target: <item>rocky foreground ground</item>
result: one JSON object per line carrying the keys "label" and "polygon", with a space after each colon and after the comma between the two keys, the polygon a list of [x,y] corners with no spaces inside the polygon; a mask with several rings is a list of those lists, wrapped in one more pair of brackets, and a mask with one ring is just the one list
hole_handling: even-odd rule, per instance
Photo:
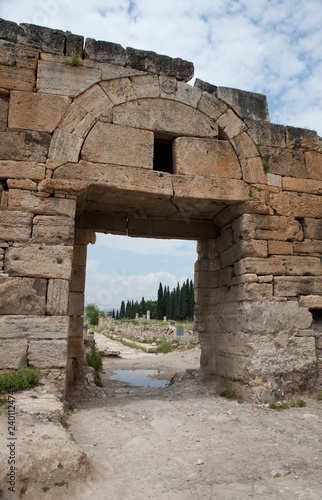
{"label": "rocky foreground ground", "polygon": [[[148,499],[159,500],[250,499],[289,499],[316,500],[322,498],[322,402],[308,396],[300,395],[307,403],[306,407],[276,411],[264,406],[219,397],[217,388],[200,384],[197,377],[200,349],[176,350],[167,354],[148,354],[125,346],[96,333],[98,347],[121,350],[121,358],[104,358],[103,386],[101,390],[89,389],[77,391],[67,405],[67,429],[62,426],[62,406],[57,397],[41,387],[20,396],[18,426],[18,462],[20,467],[17,494],[10,493],[1,485],[4,499],[19,498],[19,493],[33,499],[64,500],[80,499],[113,500]],[[135,387],[123,382],[109,379],[112,373],[121,369],[155,369],[160,371],[159,378],[174,378],[174,384],[164,388]],[[7,467],[7,454],[5,442],[7,436],[6,411],[1,410],[1,463]],[[2,468],[0,480],[4,481],[4,472]]]}

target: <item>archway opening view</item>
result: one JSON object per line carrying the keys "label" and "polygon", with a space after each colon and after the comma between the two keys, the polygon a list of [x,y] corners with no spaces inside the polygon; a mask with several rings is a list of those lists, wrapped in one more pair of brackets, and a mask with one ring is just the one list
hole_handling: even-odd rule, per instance
{"label": "archway opening view", "polygon": [[88,244],[87,255],[85,297],[85,317],[84,321],[87,349],[86,355],[88,364],[94,368],[95,374],[89,369],[89,378],[93,377],[97,385],[101,385],[109,395],[131,390],[149,395],[152,389],[168,387],[177,374],[187,373],[191,375],[200,365],[200,348],[197,333],[194,329],[194,265],[197,258],[196,249],[196,241],[188,241],[169,239],[137,238],[117,235],[96,233],[96,244]]}

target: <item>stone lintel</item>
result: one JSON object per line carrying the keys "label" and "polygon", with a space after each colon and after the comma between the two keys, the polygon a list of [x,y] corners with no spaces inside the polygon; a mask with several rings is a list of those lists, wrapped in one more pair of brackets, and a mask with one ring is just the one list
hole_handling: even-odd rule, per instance
{"label": "stone lintel", "polygon": [[219,234],[219,229],[213,222],[207,221],[198,221],[190,220],[186,221],[182,220],[160,219],[151,219],[129,218],[128,225],[128,236],[145,237],[169,238],[176,239],[195,240],[207,238],[216,238]]}

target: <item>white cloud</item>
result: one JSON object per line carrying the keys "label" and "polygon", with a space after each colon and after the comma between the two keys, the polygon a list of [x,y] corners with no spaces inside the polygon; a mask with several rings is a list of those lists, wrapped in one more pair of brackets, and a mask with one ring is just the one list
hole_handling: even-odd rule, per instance
{"label": "white cloud", "polygon": [[177,257],[194,257],[196,254],[196,242],[188,242],[180,240],[157,239],[143,238],[136,238],[114,235],[107,235],[97,234],[97,244],[109,249],[116,249],[129,252],[134,254],[146,256],[159,255]]}
{"label": "white cloud", "polygon": [[170,290],[174,288],[179,280],[181,284],[189,277],[186,275],[182,276],[178,279],[174,274],[162,271],[148,274],[127,275],[124,268],[119,273],[103,274],[99,273],[99,267],[96,262],[89,261],[87,266],[85,303],[95,303],[102,309],[106,309],[119,308],[120,304],[122,300],[136,300],[141,301],[143,295],[146,300],[152,299],[156,301],[158,288],[161,281],[164,286],[169,286]]}

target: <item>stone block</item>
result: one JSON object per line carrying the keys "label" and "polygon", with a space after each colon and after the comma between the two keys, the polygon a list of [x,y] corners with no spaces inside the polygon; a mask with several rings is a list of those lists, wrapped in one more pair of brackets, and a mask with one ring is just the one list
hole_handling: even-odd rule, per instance
{"label": "stone block", "polygon": [[[197,243],[197,251],[199,258],[204,259],[208,259],[213,260],[219,256],[216,241],[208,239],[209,240],[198,240]],[[219,263],[219,258],[218,261]]]}
{"label": "stone block", "polygon": [[72,261],[73,265],[79,266],[85,266],[86,264],[87,250],[87,245],[79,245],[75,244],[73,248],[73,259]]}
{"label": "stone block", "polygon": [[118,78],[130,78],[130,77],[146,75],[146,73],[129,67],[123,67],[108,63],[96,63],[90,60],[84,59],[83,63],[85,67],[91,67],[95,66],[101,70],[102,76],[101,80],[103,81],[108,80],[112,80]]}
{"label": "stone block", "polygon": [[320,219],[308,218],[304,218],[302,222],[303,226],[304,237],[307,238],[318,239],[322,240],[322,220]]}
{"label": "stone block", "polygon": [[72,252],[72,247],[64,246],[46,246],[39,244],[29,244],[29,245],[18,247],[12,247],[7,250],[4,263],[5,272],[12,276],[25,276],[45,278],[70,279],[71,272]]}
{"label": "stone block", "polygon": [[46,311],[47,314],[53,316],[63,316],[67,315],[68,311],[69,288],[69,284],[67,280],[49,279],[48,284],[47,298]]}
{"label": "stone block", "polygon": [[254,143],[247,133],[248,132],[243,132],[238,135],[231,138],[231,142],[238,156],[240,161],[243,160],[248,160],[252,158],[260,157],[259,151]]}
{"label": "stone block", "polygon": [[171,174],[160,176],[158,172],[146,169],[142,169],[127,167],[120,167],[113,165],[101,164],[86,162],[81,160],[78,164],[68,163],[56,169],[54,173],[54,179],[75,179],[88,180],[92,183],[101,183],[106,185],[113,189],[128,190],[126,191],[149,193],[153,192],[154,194],[159,193],[168,198],[173,197],[173,190],[171,180]]}
{"label": "stone block", "polygon": [[274,186],[280,188],[282,187],[282,177],[278,175],[267,173],[266,176],[267,178],[267,182],[269,186]]}
{"label": "stone block", "polygon": [[[213,178],[185,176],[174,176],[173,183],[175,195],[173,201],[183,213],[194,215],[200,215],[203,211],[207,211],[207,200],[220,201],[229,201],[240,202],[248,200],[248,185],[242,181],[237,179]],[[212,207],[213,210],[212,215],[216,215],[215,207]],[[200,203],[196,202],[200,199]],[[186,203],[187,208],[184,207]]]}
{"label": "stone block", "polygon": [[113,109],[113,123],[116,124],[142,129],[153,130],[156,132],[165,132],[176,135],[180,135],[209,138],[207,137],[218,137],[217,127],[212,120],[195,109],[189,107],[177,101],[150,99],[143,99],[137,101],[124,103],[118,106]]}
{"label": "stone block", "polygon": [[215,96],[216,98],[217,96],[217,86],[210,84],[209,83],[199,79],[200,78],[196,78],[195,81],[194,86],[199,89],[203,92],[206,92]]}
{"label": "stone block", "polygon": [[288,126],[286,128],[286,146],[290,148],[297,149],[303,149],[305,150],[309,149],[314,150],[321,152],[322,144],[322,139],[317,135],[316,131]]}
{"label": "stone block", "polygon": [[284,192],[279,194],[272,194],[271,203],[271,207],[275,210],[278,215],[289,216],[300,218],[320,218],[322,211],[322,197],[320,196],[304,193]]}
{"label": "stone block", "polygon": [[303,240],[303,235],[302,228],[300,223],[292,217],[275,216],[255,214],[244,214],[233,222],[234,239],[236,243],[241,239],[261,239],[285,241],[293,239],[298,240]]}
{"label": "stone block", "polygon": [[75,134],[79,137],[84,138],[95,123],[95,119],[92,115],[88,113],[80,106],[74,102],[73,102],[66,113],[62,119],[59,124],[59,128],[71,134]]}
{"label": "stone block", "polygon": [[229,108],[217,121],[222,133],[228,138],[230,139],[238,135],[247,130],[247,127],[243,121]]}
{"label": "stone block", "polygon": [[268,241],[268,253],[271,255],[292,255],[293,253],[293,244],[290,242],[281,241],[277,240],[272,240]]}
{"label": "stone block", "polygon": [[7,131],[0,133],[0,156],[1,160],[12,160],[44,163],[47,158],[51,137],[49,133],[34,131],[24,131],[8,129]]}
{"label": "stone block", "polygon": [[82,150],[81,156],[83,160],[104,163],[153,169],[153,152],[154,136],[153,132],[144,130],[139,130],[127,127],[100,122],[97,123],[90,132],[84,143]]}
{"label": "stone block", "polygon": [[258,184],[267,185],[267,179],[264,170],[263,163],[260,157],[255,157],[253,158],[241,159],[241,165],[243,176],[243,180],[248,183],[254,184]]}
{"label": "stone block", "polygon": [[[269,278],[273,276],[271,275],[258,277],[256,274],[243,274],[245,275],[238,276],[234,276],[232,279],[232,283],[233,285],[237,285],[245,283],[250,283],[259,282],[260,280],[260,278]],[[272,281],[272,280],[273,279],[269,280]]]}
{"label": "stone block", "polygon": [[225,298],[226,303],[230,302],[251,301],[270,299],[273,295],[273,284],[269,283],[259,283],[254,282],[248,283],[240,284],[236,286],[231,286]]}
{"label": "stone block", "polygon": [[307,239],[300,242],[295,242],[293,243],[293,247],[294,253],[298,254],[299,253],[313,253],[315,252],[315,248],[313,243],[312,240]]}
{"label": "stone block", "polygon": [[35,341],[30,341],[28,352],[28,365],[41,368],[65,368],[67,361],[67,340],[39,340]]}
{"label": "stone block", "polygon": [[22,161],[4,160],[0,160],[0,179],[6,179],[10,178],[21,179],[31,179],[35,181],[40,180],[45,178],[45,165],[37,162]]}
{"label": "stone block", "polygon": [[151,51],[138,50],[133,48],[127,47],[126,50],[126,65],[137,69],[151,73],[155,73],[159,75],[164,75],[174,77],[178,80],[188,82],[193,77],[194,71],[193,63],[177,58],[174,59],[167,56],[157,54]]}
{"label": "stone block", "polygon": [[2,19],[0,19],[0,39],[5,40],[7,40],[16,43],[17,39],[17,36],[19,28],[18,24],[17,24],[13,22]]}
{"label": "stone block", "polygon": [[268,253],[267,246],[267,242],[262,240],[245,240],[247,241],[242,241],[234,245],[220,254],[220,259],[222,267],[226,267],[232,265],[238,260],[242,259],[246,257],[267,257]]}
{"label": "stone block", "polygon": [[322,295],[308,295],[306,296],[300,296],[299,299],[299,305],[302,307],[307,307],[311,309],[322,309]]}
{"label": "stone block", "polygon": [[31,235],[31,230],[33,219],[33,214],[27,212],[14,210],[0,210],[0,240],[5,241],[28,241]]}
{"label": "stone block", "polygon": [[81,58],[83,57],[84,37],[67,32],[66,34],[65,32],[66,38],[66,50],[65,48],[66,55],[76,54],[77,56]]}
{"label": "stone block", "polygon": [[308,176],[303,152],[284,148],[261,146],[260,150],[263,161],[268,165],[268,173],[286,176],[302,178],[307,178]]}
{"label": "stone block", "polygon": [[1,97],[0,95],[0,132],[5,130],[7,126],[8,118],[8,113],[9,101],[7,97]]}
{"label": "stone block", "polygon": [[160,96],[161,98],[170,99],[174,100],[177,87],[177,80],[173,77],[168,77],[163,75],[159,75]]}
{"label": "stone block", "polygon": [[35,216],[33,222],[32,241],[36,243],[61,244],[72,245],[74,238],[74,229],[75,223],[73,218],[58,216]]}
{"label": "stone block", "polygon": [[82,361],[83,357],[84,344],[82,338],[72,337],[68,339],[68,359],[74,358]]}
{"label": "stone block", "polygon": [[80,245],[88,245],[89,243],[94,244],[95,244],[96,240],[96,235],[94,231],[87,229],[81,229],[77,228],[75,231],[75,236],[74,238],[75,244]]}
{"label": "stone block", "polygon": [[87,68],[83,66],[72,66],[46,61],[39,61],[37,75],[37,88],[38,92],[62,95],[73,97],[76,97],[94,84],[100,81],[101,77],[101,70],[96,68]]}
{"label": "stone block", "polygon": [[0,318],[0,338],[17,339],[67,339],[68,334],[69,316],[41,316],[19,315],[2,315]]}
{"label": "stone block", "polygon": [[0,65],[19,68],[29,69],[35,72],[37,65],[39,57],[38,50],[30,47],[24,46],[6,41],[0,41]]}
{"label": "stone block", "polygon": [[321,263],[319,258],[311,257],[285,256],[278,256],[280,257],[271,256],[266,259],[247,257],[235,263],[234,268],[235,275],[247,274],[252,273],[260,275],[264,274],[283,275],[283,274],[290,275],[300,275],[309,274],[312,276],[321,274]]}
{"label": "stone block", "polygon": [[34,69],[12,66],[14,67],[9,67],[0,65],[0,88],[11,90],[20,90],[32,92],[34,88],[36,81],[36,74]]}
{"label": "stone block", "polygon": [[227,227],[229,228],[222,229],[220,236],[219,235],[217,239],[216,237],[216,247],[218,251],[219,254],[233,246],[234,242],[233,237],[233,232],[231,227]]}
{"label": "stone block", "polygon": [[205,271],[201,270],[195,270],[195,283],[194,285],[196,289],[203,288],[208,288],[213,289],[218,287],[229,286],[232,284],[232,280],[233,268],[227,268],[225,269],[220,269],[217,271],[213,271],[210,269],[206,269]]}
{"label": "stone block", "polygon": [[274,295],[278,296],[289,297],[300,295],[322,295],[322,280],[321,276],[304,276],[300,277],[294,276],[285,276],[281,277],[274,277]]}
{"label": "stone block", "polygon": [[115,64],[121,66],[125,66],[126,60],[126,52],[124,48],[120,45],[115,43],[103,41],[98,41],[91,38],[87,38],[85,42],[84,57],[88,59],[102,63],[110,63]]}
{"label": "stone block", "polygon": [[313,152],[311,151],[304,154],[307,173],[309,178],[311,179],[322,180],[322,154],[319,152]]}
{"label": "stone block", "polygon": [[137,76],[131,78],[132,85],[137,98],[155,98],[160,97],[160,93],[159,78],[157,75],[146,75],[142,76]]}
{"label": "stone block", "polygon": [[73,218],[75,217],[76,202],[73,200],[57,198],[45,198],[37,196],[31,192],[21,190],[13,189],[9,191],[8,204],[8,208],[11,210],[19,210],[41,215],[65,216]]}
{"label": "stone block", "polygon": [[60,129],[55,129],[53,137],[50,146],[48,158],[52,159],[61,160],[77,163],[79,158],[80,151],[83,144],[84,139],[83,138]]}
{"label": "stone block", "polygon": [[281,125],[272,124],[268,122],[264,122],[260,120],[254,120],[246,118],[244,121],[248,128],[248,133],[254,142],[259,145],[260,149],[264,145],[273,147],[286,148],[286,141],[285,137],[286,133],[286,128]]}
{"label": "stone block", "polygon": [[64,198],[66,194],[66,199],[75,199],[72,197],[76,197],[82,194],[87,190],[89,184],[88,182],[80,181],[75,179],[67,181],[67,179],[61,180],[50,179],[43,179],[38,185],[38,196],[46,196],[50,193],[55,195],[55,197],[59,197]]}
{"label": "stone block", "polygon": [[85,284],[86,266],[79,266],[73,265],[72,268],[71,278],[70,282],[70,286],[69,288],[71,292],[84,292],[85,286]]}
{"label": "stone block", "polygon": [[312,315],[306,308],[300,307],[297,301],[278,301],[274,300],[266,301],[253,300],[248,302],[232,303],[223,304],[216,307],[216,312],[220,321],[220,325],[223,331],[241,332],[258,334],[263,333],[266,335],[272,333],[276,334],[284,331],[286,324],[288,332],[294,330],[311,328],[312,320]]}
{"label": "stone block", "polygon": [[215,95],[204,92],[198,104],[198,110],[200,111],[215,121],[219,119],[219,117],[225,113],[228,109],[227,105],[218,99]]}
{"label": "stone block", "polygon": [[27,340],[20,339],[10,340],[0,339],[0,370],[14,369],[18,369],[27,366]]}
{"label": "stone block", "polygon": [[29,179],[7,179],[7,185],[9,189],[19,189],[33,191],[37,191],[37,187],[38,187],[37,183]]}
{"label": "stone block", "polygon": [[126,102],[136,100],[137,98],[130,79],[128,78],[120,78],[116,79],[107,81],[102,81],[100,85],[106,93],[108,97],[114,105],[118,105]]}
{"label": "stone block", "polygon": [[70,317],[69,320],[69,339],[72,338],[81,338],[83,343],[83,327],[84,321],[83,317],[78,317],[74,316],[76,317]]}
{"label": "stone block", "polygon": [[55,54],[64,54],[66,36],[63,31],[34,25],[32,24],[26,24],[24,23],[20,25],[18,33],[17,38],[18,43],[25,45],[30,45],[37,48],[41,49],[43,52],[47,52]]}
{"label": "stone block", "polygon": [[11,91],[8,124],[8,126],[12,128],[33,130],[52,133],[61,119],[71,101],[69,97],[63,96],[17,91]]}
{"label": "stone block", "polygon": [[94,85],[81,94],[73,101],[89,113],[95,118],[97,118],[101,115],[107,115],[108,111],[112,109],[113,105],[112,101],[108,97],[100,85]]}
{"label": "stone block", "polygon": [[256,120],[267,121],[269,122],[269,117],[267,99],[265,95],[231,88],[219,87],[217,89],[217,97],[225,102],[242,118],[248,118]]}
{"label": "stone block", "polygon": [[43,279],[23,278],[2,278],[0,274],[0,310],[3,315],[45,315],[45,306],[47,285],[47,281]]}
{"label": "stone block", "polygon": [[178,82],[177,86],[177,90],[175,96],[175,100],[183,103],[192,107],[196,108],[200,99],[201,99],[202,93],[199,89],[187,84],[183,82]]}
{"label": "stone block", "polygon": [[83,316],[84,314],[84,293],[73,292],[69,292],[69,301],[68,312],[69,316]]}
{"label": "stone block", "polygon": [[219,141],[215,139],[206,139],[186,137],[178,137],[173,142],[173,155],[174,173],[178,175],[195,175],[199,176],[212,177],[241,179],[241,171],[238,160],[232,147],[227,141]]}
{"label": "stone block", "polygon": [[283,177],[283,189],[286,191],[305,192],[315,194],[322,194],[322,180],[320,181],[318,180],[304,179],[289,177]]}

